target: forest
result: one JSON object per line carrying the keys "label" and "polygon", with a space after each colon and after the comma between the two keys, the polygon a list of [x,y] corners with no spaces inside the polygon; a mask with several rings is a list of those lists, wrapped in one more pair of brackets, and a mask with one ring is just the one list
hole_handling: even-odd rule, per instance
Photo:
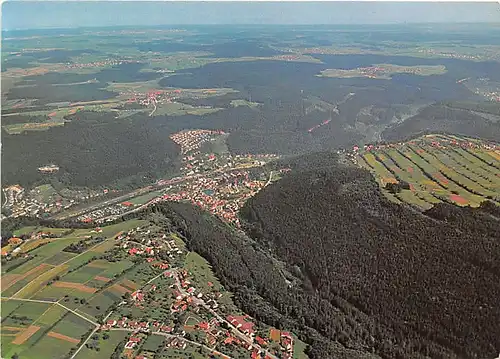
{"label": "forest", "polygon": [[114,183],[128,177],[133,177],[136,185],[153,182],[158,177],[174,173],[178,169],[180,149],[168,136],[172,133],[164,126],[154,122],[144,123],[136,121],[117,121],[109,114],[93,112],[81,112],[66,117],[69,122],[63,126],[54,127],[46,131],[32,131],[17,135],[9,135],[2,131],[3,150],[2,155],[2,183],[26,186],[47,181],[48,176],[38,172],[38,167],[53,163],[61,168],[55,176],[59,182],[67,185],[93,187]]}
{"label": "forest", "polygon": [[[333,306],[340,298],[351,304],[365,316],[387,331],[382,337],[373,334],[375,352],[383,357],[418,357],[425,355],[432,357],[488,358],[497,355],[500,350],[500,311],[497,305],[500,288],[498,283],[500,251],[499,222],[498,211],[494,205],[486,203],[478,209],[461,208],[446,204],[440,204],[423,214],[388,201],[382,194],[368,172],[359,169],[336,167],[305,171],[287,176],[274,185],[267,188],[248,201],[242,211],[248,233],[262,245],[268,247],[276,257],[293,267],[298,267],[307,279],[310,289]],[[329,337],[335,332],[326,322],[318,327]],[[355,331],[348,334],[350,340],[360,341]]]}
{"label": "forest", "polygon": [[[500,122],[486,118],[496,113],[499,110],[493,106],[487,106],[481,103],[477,103],[473,106],[466,106],[462,104],[441,104],[437,103],[424,109],[418,114],[395,126],[386,129],[383,133],[384,139],[388,141],[398,141],[405,137],[412,136],[424,131],[431,132],[441,132],[482,138],[487,140],[500,141]],[[475,113],[470,111],[478,111]]]}
{"label": "forest", "polygon": [[388,202],[369,173],[356,168],[331,165],[335,158],[311,155],[286,160],[297,172],[262,191],[247,203],[242,212],[248,237],[231,229],[214,218],[187,204],[161,203],[148,210],[165,216],[165,225],[172,226],[184,233],[190,247],[209,260],[217,274],[235,295],[236,302],[252,315],[273,325],[294,328],[310,345],[308,354],[312,358],[353,357],[412,358],[492,358],[500,351],[499,332],[500,311],[496,305],[500,290],[498,282],[500,247],[498,232],[498,210],[490,203],[484,203],[479,209],[461,208],[442,203],[425,214]]}

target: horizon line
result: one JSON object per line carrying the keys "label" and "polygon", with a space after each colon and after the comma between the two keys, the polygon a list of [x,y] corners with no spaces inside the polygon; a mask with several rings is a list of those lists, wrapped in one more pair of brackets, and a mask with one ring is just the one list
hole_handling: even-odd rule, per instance
{"label": "horizon line", "polygon": [[268,23],[232,23],[222,24],[211,23],[165,24],[143,25],[136,25],[132,24],[128,25],[101,25],[91,26],[93,25],[66,27],[51,26],[28,28],[14,28],[12,29],[2,28],[1,31],[18,31],[41,30],[68,30],[83,29],[106,28],[125,28],[129,27],[140,28],[171,27],[207,26],[333,26],[384,26],[393,26],[416,25],[464,25],[468,24],[481,25],[491,25],[500,26],[500,22],[480,21],[472,21],[434,22],[411,22],[405,21],[403,22],[371,23],[366,23],[362,22],[358,23],[314,23],[316,24],[310,23],[278,23],[274,24]]}

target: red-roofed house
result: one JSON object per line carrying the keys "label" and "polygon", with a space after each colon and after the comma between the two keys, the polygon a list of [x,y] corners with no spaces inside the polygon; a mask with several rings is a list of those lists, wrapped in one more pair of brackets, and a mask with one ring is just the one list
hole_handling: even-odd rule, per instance
{"label": "red-roofed house", "polygon": [[132,298],[136,301],[143,301],[144,299],[144,294],[139,290],[134,292],[131,295]]}
{"label": "red-roofed house", "polygon": [[261,337],[260,336],[256,336],[255,340],[258,344],[262,346],[267,345],[267,341]]}
{"label": "red-roofed house", "polygon": [[139,337],[130,337],[129,341],[135,343],[139,343],[141,340],[141,338]]}
{"label": "red-roofed house", "polygon": [[254,323],[246,321],[246,316],[231,316],[231,315],[227,317],[228,321],[237,328],[244,333],[250,335],[254,333],[254,328],[253,330]]}
{"label": "red-roofed house", "polygon": [[202,322],[198,323],[198,328],[199,328],[206,331],[207,330],[209,330],[209,326],[210,327],[208,322]]}

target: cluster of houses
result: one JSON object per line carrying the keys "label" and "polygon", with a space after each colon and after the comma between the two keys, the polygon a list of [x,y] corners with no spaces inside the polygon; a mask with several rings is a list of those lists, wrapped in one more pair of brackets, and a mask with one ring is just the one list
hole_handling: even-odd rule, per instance
{"label": "cluster of houses", "polygon": [[19,185],[14,185],[2,189],[6,199],[2,206],[11,212],[8,217],[16,218],[22,216],[33,216],[40,217],[56,213],[64,209],[67,209],[78,203],[79,200],[85,200],[99,196],[101,193],[91,190],[85,191],[73,191],[72,198],[68,196],[63,197],[54,190],[43,194],[41,188],[35,187],[28,191]]}
{"label": "cluster of houses", "polygon": [[105,59],[107,60],[98,61],[87,63],[68,63],[64,66],[69,69],[74,69],[93,68],[97,68],[111,66],[121,65],[127,63],[138,63],[138,61],[134,60],[125,60],[109,59]]}
{"label": "cluster of houses", "polygon": [[[1,255],[2,257],[6,257],[10,255],[15,256],[19,255],[22,249],[21,246],[22,244],[27,242],[52,238],[56,238],[60,237],[60,236],[50,232],[44,231],[38,231],[40,232],[35,232],[31,234],[29,238],[12,237],[8,239],[8,244],[2,248]],[[25,253],[25,257],[29,254]]]}
{"label": "cluster of houses", "polygon": [[214,135],[221,135],[225,133],[220,130],[203,130],[199,129],[197,130],[192,130],[184,131],[171,135],[170,138],[181,147],[181,153],[185,154],[189,152],[193,152],[192,155],[200,154],[197,151],[201,146],[204,143],[214,138]]}
{"label": "cluster of houses", "polygon": [[234,171],[224,173],[212,178],[199,178],[187,184],[177,192],[164,194],[162,199],[172,201],[188,201],[195,205],[212,213],[225,221],[239,226],[238,211],[248,198],[252,197],[256,193],[265,186],[265,181],[250,180],[248,171]]}
{"label": "cluster of houses", "polygon": [[78,220],[85,223],[90,223],[96,218],[100,218],[108,216],[119,215],[123,213],[129,207],[128,204],[124,204],[120,203],[121,204],[115,204],[104,207],[85,214],[77,217]]}
{"label": "cluster of houses", "polygon": [[146,321],[139,322],[134,320],[130,320],[126,317],[122,317],[122,318],[118,320],[114,319],[109,319],[105,324],[101,325],[101,330],[108,330],[113,328],[117,328],[130,329],[135,331],[144,333],[155,332],[167,333],[168,334],[173,332],[173,328],[163,323],[157,321],[153,322],[144,322]]}
{"label": "cluster of houses", "polygon": [[[177,247],[175,240],[171,239],[165,234],[153,234],[150,229],[146,230],[140,227],[131,230],[126,233],[119,234],[116,238],[120,243],[120,248],[124,249],[130,256],[139,255],[144,255],[149,257],[148,262],[152,263],[156,254],[157,254],[161,251],[166,253],[170,258],[174,258],[175,256],[183,253],[183,251]],[[163,270],[169,267],[168,263],[160,263],[156,262],[151,264]]]}

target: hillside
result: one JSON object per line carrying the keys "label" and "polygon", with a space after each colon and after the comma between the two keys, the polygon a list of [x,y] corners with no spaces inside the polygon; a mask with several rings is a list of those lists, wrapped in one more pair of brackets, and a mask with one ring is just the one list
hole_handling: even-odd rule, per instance
{"label": "hillside", "polygon": [[[316,297],[320,310],[313,311],[303,308],[289,310],[290,315],[304,321],[328,337],[341,342],[348,347],[362,347],[385,358],[418,358],[428,356],[435,358],[494,358],[500,350],[500,311],[497,305],[500,293],[499,274],[500,244],[498,232],[498,219],[480,209],[462,208],[447,204],[439,204],[424,214],[391,202],[384,197],[368,171],[350,167],[323,168],[295,173],[268,187],[248,201],[242,212],[247,222],[247,231],[264,246],[269,246],[275,256],[304,277],[302,297]],[[345,300],[352,305],[347,326],[341,328],[336,320]],[[496,209],[482,206],[494,214]]]}

